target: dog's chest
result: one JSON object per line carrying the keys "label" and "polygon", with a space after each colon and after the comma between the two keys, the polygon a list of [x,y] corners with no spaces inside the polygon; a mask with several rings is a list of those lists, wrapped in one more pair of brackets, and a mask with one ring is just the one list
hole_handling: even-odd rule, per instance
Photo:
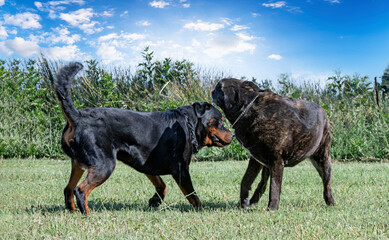
{"label": "dog's chest", "polygon": [[243,142],[238,136],[237,134],[237,139],[240,144],[242,147],[243,148],[259,163],[264,166],[267,167],[268,165],[266,161],[258,159],[257,155],[259,154],[254,150],[256,150],[254,146],[250,146],[246,143],[245,145]]}

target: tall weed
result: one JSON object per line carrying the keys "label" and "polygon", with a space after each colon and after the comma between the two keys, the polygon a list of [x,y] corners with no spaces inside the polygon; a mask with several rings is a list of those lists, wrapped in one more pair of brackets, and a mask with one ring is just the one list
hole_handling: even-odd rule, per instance
{"label": "tall weed", "polygon": [[[107,67],[94,60],[85,61],[84,70],[75,80],[72,86],[71,95],[77,108],[100,107],[111,107],[141,111],[161,111],[191,104],[196,101],[211,101],[211,92],[219,79],[229,76],[224,73],[195,68],[193,64],[185,60],[177,61],[166,58],[161,61],[153,59],[153,53],[147,47],[143,53],[144,59],[135,70],[121,67]],[[64,157],[60,145],[61,134],[65,121],[53,90],[54,76],[63,62],[51,61],[42,56],[37,60],[0,60],[0,158],[21,157],[41,157],[60,158]],[[376,105],[371,84],[367,77],[356,75],[350,76],[335,72],[334,76],[330,77],[325,87],[307,82],[298,84],[286,74],[282,74],[277,81],[250,79],[262,88],[271,90],[281,95],[316,102],[325,109],[330,119],[332,134],[332,157],[340,161],[357,161],[389,159],[388,129],[389,119],[388,101],[380,91],[380,106]],[[232,144],[225,148],[204,148],[195,156],[195,160],[211,160],[215,161],[230,159],[243,160],[248,158],[249,154],[239,146],[235,139]],[[226,126],[230,128],[228,121]]]}

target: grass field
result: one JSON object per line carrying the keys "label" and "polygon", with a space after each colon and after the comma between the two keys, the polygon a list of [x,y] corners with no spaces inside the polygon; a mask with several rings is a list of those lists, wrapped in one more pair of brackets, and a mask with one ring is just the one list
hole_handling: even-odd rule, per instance
{"label": "grass field", "polygon": [[64,211],[63,191],[70,173],[70,161],[9,159],[0,161],[0,238],[5,239],[105,239],[109,238],[130,239],[309,239],[389,239],[389,163],[333,163],[333,188],[336,206],[327,208],[322,197],[322,184],[319,176],[308,161],[285,171],[281,199],[280,210],[275,212],[266,211],[268,193],[260,200],[258,205],[248,210],[240,210],[237,206],[240,182],[248,161],[200,162],[191,163],[191,173],[195,188],[207,208],[203,210],[194,210],[186,200],[170,175],[163,177],[168,187],[165,203],[155,210],[147,207],[148,200],[155,192],[147,177],[120,163],[111,177],[106,183],[93,191],[89,198],[89,204],[92,214],[86,217],[78,213],[72,214]]}

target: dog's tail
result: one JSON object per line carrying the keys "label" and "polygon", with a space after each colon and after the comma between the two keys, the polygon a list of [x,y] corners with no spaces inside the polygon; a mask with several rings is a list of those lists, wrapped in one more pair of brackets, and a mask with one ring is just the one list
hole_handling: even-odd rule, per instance
{"label": "dog's tail", "polygon": [[55,85],[54,85],[56,93],[61,105],[63,114],[70,126],[74,126],[77,121],[79,117],[79,112],[76,108],[70,96],[70,90],[72,81],[76,74],[83,68],[82,64],[77,62],[73,62],[61,68],[58,72],[56,76]]}

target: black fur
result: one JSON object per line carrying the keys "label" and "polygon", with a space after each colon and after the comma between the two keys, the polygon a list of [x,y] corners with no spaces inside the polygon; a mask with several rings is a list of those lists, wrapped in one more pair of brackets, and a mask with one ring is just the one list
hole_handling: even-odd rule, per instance
{"label": "black fur", "polygon": [[[59,70],[55,85],[55,90],[61,103],[64,115],[67,120],[67,124],[63,132],[62,147],[66,154],[72,158],[72,173],[68,184],[64,191],[66,207],[70,210],[76,211],[73,197],[76,196],[78,208],[84,213],[89,213],[87,198],[90,192],[109,178],[115,167],[117,159],[147,175],[154,185],[157,191],[156,195],[150,199],[150,206],[158,206],[166,193],[166,187],[159,175],[171,174],[191,204],[196,207],[201,206],[201,202],[194,191],[189,172],[189,165],[192,155],[205,145],[209,147],[214,146],[222,147],[229,144],[232,139],[232,134],[223,127],[221,113],[213,106],[207,102],[203,102],[166,111],[142,112],[112,108],[93,108],[77,110],[69,94],[71,82],[74,77],[82,68],[81,63],[72,63]],[[78,181],[85,170],[89,171],[86,179],[76,187]]]}

